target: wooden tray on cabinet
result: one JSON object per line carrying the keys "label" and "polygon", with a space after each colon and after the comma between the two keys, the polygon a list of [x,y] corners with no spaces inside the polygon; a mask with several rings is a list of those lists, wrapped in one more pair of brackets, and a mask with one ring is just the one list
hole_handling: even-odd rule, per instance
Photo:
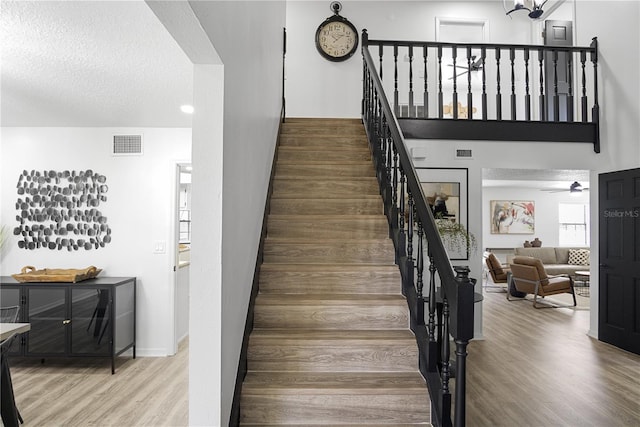
{"label": "wooden tray on cabinet", "polygon": [[89,279],[95,278],[102,270],[92,266],[82,269],[47,269],[37,270],[32,266],[25,266],[22,269],[20,274],[13,274],[12,277],[19,282],[23,283],[28,282],[69,282],[74,283]]}

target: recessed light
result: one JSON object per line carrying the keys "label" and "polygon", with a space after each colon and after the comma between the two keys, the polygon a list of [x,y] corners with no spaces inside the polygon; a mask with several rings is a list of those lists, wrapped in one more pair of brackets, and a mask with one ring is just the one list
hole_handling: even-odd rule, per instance
{"label": "recessed light", "polygon": [[182,105],[180,108],[181,111],[186,114],[193,114],[194,112],[194,107],[191,105]]}

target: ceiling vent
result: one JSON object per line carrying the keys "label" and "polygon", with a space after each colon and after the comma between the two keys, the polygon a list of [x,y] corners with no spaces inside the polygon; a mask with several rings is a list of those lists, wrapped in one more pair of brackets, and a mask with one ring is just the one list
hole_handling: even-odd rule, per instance
{"label": "ceiling vent", "polygon": [[112,154],[115,156],[121,156],[142,155],[143,153],[142,135],[114,135],[113,140]]}
{"label": "ceiling vent", "polygon": [[472,150],[470,149],[456,149],[455,156],[458,159],[473,159]]}

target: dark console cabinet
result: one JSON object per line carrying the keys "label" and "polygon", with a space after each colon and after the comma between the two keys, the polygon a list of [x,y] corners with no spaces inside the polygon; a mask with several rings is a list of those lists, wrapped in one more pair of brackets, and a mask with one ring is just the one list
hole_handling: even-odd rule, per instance
{"label": "dark console cabinet", "polygon": [[136,301],[136,277],[103,277],[87,280],[77,283],[57,282],[37,283],[20,283],[11,277],[1,276],[0,299],[2,306],[20,305],[19,322],[31,323],[31,330],[24,334],[18,344],[13,346],[12,353],[17,356],[46,358],[51,357],[100,357],[111,358],[111,370],[115,373],[115,357],[131,349],[135,359]]}

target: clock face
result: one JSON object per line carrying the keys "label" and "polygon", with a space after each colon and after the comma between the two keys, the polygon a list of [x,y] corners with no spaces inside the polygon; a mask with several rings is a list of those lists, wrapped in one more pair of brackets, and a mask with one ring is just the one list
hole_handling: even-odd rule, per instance
{"label": "clock face", "polygon": [[334,16],[326,21],[318,27],[316,34],[316,46],[321,55],[330,60],[335,61],[341,61],[350,58],[356,50],[358,43],[358,35],[354,26],[347,20],[339,16]]}

